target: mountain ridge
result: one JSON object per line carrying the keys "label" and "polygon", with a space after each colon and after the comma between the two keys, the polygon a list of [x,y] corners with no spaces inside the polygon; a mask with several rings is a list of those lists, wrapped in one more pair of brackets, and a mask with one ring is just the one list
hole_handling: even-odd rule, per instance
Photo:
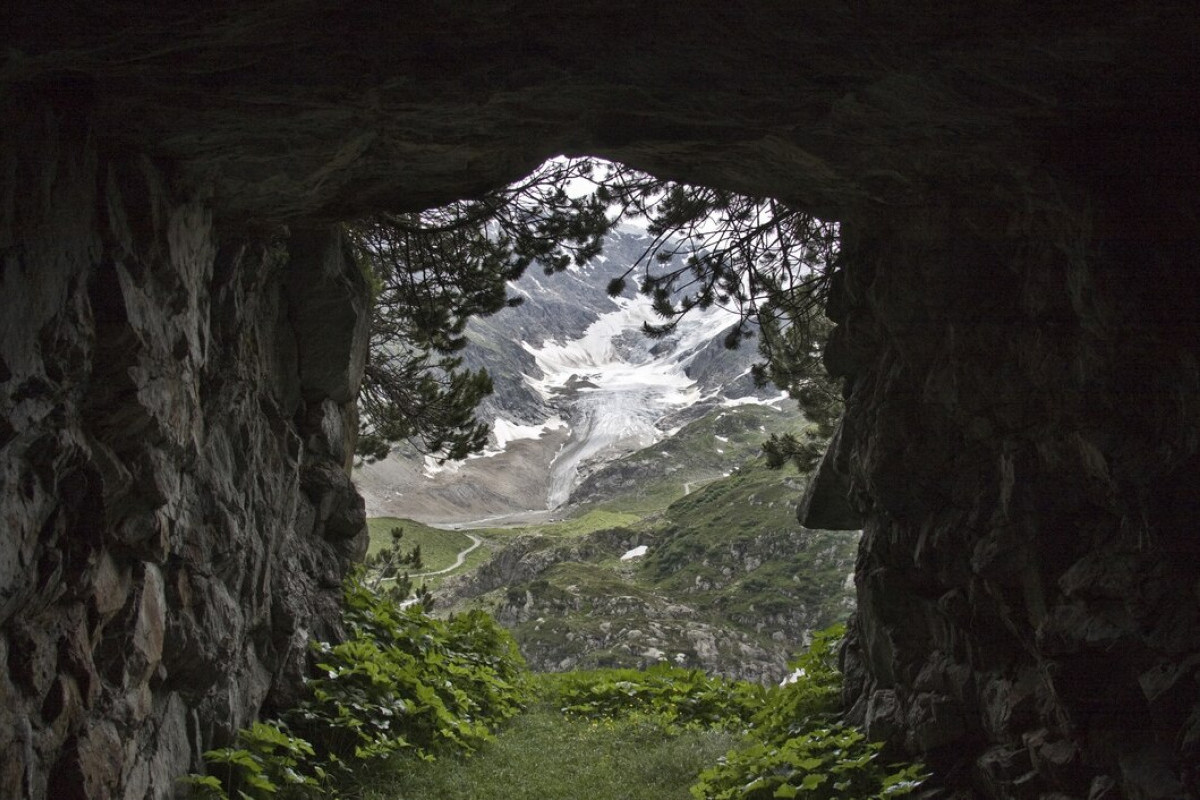
{"label": "mountain ridge", "polygon": [[648,299],[629,288],[614,298],[605,288],[641,256],[651,241],[646,232],[624,225],[606,239],[604,255],[551,276],[532,270],[510,285],[512,294],[525,300],[520,306],[470,321],[467,331],[469,343],[462,353],[464,368],[488,370],[496,389],[478,408],[477,417],[493,427],[486,451],[459,463],[442,464],[403,445],[385,460],[357,465],[354,479],[366,501],[368,515],[409,517],[431,523],[458,523],[489,516],[549,514],[568,505],[580,484],[607,462],[670,436],[688,423],[726,403],[771,403],[782,399],[777,391],[757,389],[750,378],[747,352],[727,350],[722,343],[734,317],[724,310],[693,311],[671,335],[652,340],[643,333],[643,324],[659,322]]}

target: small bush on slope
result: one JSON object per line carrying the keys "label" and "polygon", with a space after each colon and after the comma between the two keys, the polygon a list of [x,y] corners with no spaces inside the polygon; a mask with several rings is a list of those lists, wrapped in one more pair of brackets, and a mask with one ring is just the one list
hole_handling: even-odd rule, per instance
{"label": "small bush on slope", "polygon": [[720,728],[742,731],[763,707],[766,691],[761,685],[709,676],[698,670],[691,670],[660,664],[643,671],[631,669],[599,670],[546,675],[543,679],[546,695],[563,713],[594,719],[612,719],[634,715],[646,717],[669,729],[690,728]]}
{"label": "small bush on slope", "polygon": [[276,721],[257,723],[239,732],[235,746],[206,752],[210,775],[187,778],[199,796],[219,799],[304,796],[320,788],[324,797],[336,794],[335,777],[344,777],[366,763],[408,748],[430,759],[434,754],[475,748],[491,738],[491,727],[519,712],[528,694],[524,664],[510,636],[479,611],[442,621],[426,615],[416,608],[403,609],[353,576],[346,583],[344,618],[349,638],[340,644],[314,643],[320,674],[308,683],[310,697]]}
{"label": "small bush on slope", "polygon": [[771,691],[765,706],[755,717],[749,745],[728,754],[719,764],[704,771],[690,790],[695,800],[771,800],[781,798],[868,800],[899,797],[909,794],[927,777],[919,764],[885,763],[880,760],[881,743],[869,742],[859,730],[836,722],[841,677],[836,667],[836,647],[845,630],[839,625],[816,635],[810,650],[793,664],[795,680]]}

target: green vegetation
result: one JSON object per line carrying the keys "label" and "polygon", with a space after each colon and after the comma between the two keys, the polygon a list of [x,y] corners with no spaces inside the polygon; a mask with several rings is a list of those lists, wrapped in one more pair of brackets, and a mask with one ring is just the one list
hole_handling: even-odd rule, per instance
{"label": "green vegetation", "polygon": [[796,679],[770,692],[765,706],[755,715],[747,744],[704,771],[690,791],[696,800],[772,800],[776,798],[850,798],[866,800],[906,796],[917,789],[927,776],[919,764],[883,762],[880,743],[868,742],[860,730],[839,723],[836,715],[841,676],[836,667],[836,646],[845,630],[839,626],[817,634],[809,651],[792,665]]}
{"label": "green vegetation", "polygon": [[529,677],[510,637],[481,612],[442,621],[398,605],[352,577],[345,589],[346,642],[315,644],[316,668],[305,698],[275,721],[257,722],[239,732],[234,745],[205,753],[210,773],[186,778],[196,797],[247,800],[351,796],[379,800],[414,800],[428,797],[575,800],[583,789],[594,800],[685,800],[764,800],[768,798],[887,798],[908,795],[925,778],[916,764],[884,764],[879,747],[835,719],[838,676],[834,663],[838,630],[817,635],[811,650],[795,664],[799,680],[773,689],[666,666],[645,670],[607,670]]}
{"label": "green vegetation", "polygon": [[438,529],[412,520],[386,517],[368,519],[370,540],[368,551],[368,557],[392,544],[391,529],[398,527],[403,530],[403,542],[406,547],[419,547],[423,571],[437,571],[452,565],[460,552],[471,546],[472,542],[467,535],[459,531]]}
{"label": "green vegetation", "polygon": [[393,774],[374,776],[362,793],[365,800],[581,800],[689,800],[688,787],[703,767],[713,763],[739,741],[739,735],[723,730],[690,730],[666,737],[658,725],[637,717],[594,721],[564,715],[547,703],[539,703],[503,730],[495,740],[473,757],[442,759],[435,763],[407,762]]}
{"label": "green vegetation", "polygon": [[[803,642],[811,632],[842,620],[853,606],[847,579],[853,564],[857,533],[801,529],[794,516],[794,498],[802,492],[805,480],[791,464],[771,471],[760,456],[731,474],[696,487],[667,506],[640,518],[593,507],[579,518],[530,528],[480,531],[498,548],[510,548],[501,561],[511,567],[487,580],[487,567],[454,594],[439,595],[446,611],[480,608],[494,612],[514,635],[534,669],[637,667],[662,661],[742,676],[754,674],[778,681],[785,661],[795,655],[788,644]],[[754,415],[713,415],[699,421],[698,429],[711,437],[719,424],[731,442],[739,429],[747,437],[761,434]],[[621,555],[636,543],[648,546],[648,555],[637,561],[620,561]],[[744,672],[743,644],[757,649],[759,661]],[[514,572],[510,565],[520,562],[530,567]]]}
{"label": "green vegetation", "polygon": [[210,773],[187,778],[195,794],[203,798],[254,800],[282,794],[336,796],[339,786],[355,780],[364,766],[407,750],[422,758],[476,749],[491,738],[494,726],[520,712],[529,695],[524,664],[510,636],[486,615],[474,613],[443,621],[424,614],[418,607],[404,609],[354,576],[346,583],[344,618],[348,638],[341,643],[315,642],[316,675],[307,682],[306,698],[275,721],[257,722],[239,732],[234,745],[205,753]]}
{"label": "green vegetation", "polygon": [[562,538],[571,538],[584,536],[599,531],[627,526],[640,521],[644,515],[628,511],[621,511],[594,509],[566,519],[552,521],[531,526],[498,528],[482,528],[471,532],[498,540],[509,539],[523,533],[534,532],[547,537]]}
{"label": "green vegetation", "polygon": [[[709,484],[672,504],[658,520],[654,546],[641,565],[642,576],[659,590],[671,593],[686,591],[704,608],[714,609],[743,625],[791,609],[802,609],[814,618],[813,628],[824,628],[842,618],[848,610],[843,582],[851,566],[857,535],[839,532],[802,529],[794,518],[794,500],[803,490],[804,481],[790,464],[771,471],[760,457],[726,478]],[[740,570],[732,577],[722,572],[732,564]]]}
{"label": "green vegetation", "polygon": [[695,800],[771,800],[775,798],[809,798],[815,800],[850,798],[877,800],[908,795],[921,785],[925,777],[920,766],[911,764],[887,765],[879,761],[881,744],[868,742],[858,729],[836,725],[805,732],[777,746],[758,740],[741,750],[730,753],[720,765],[704,771],[691,791]]}
{"label": "green vegetation", "polygon": [[736,731],[744,730],[765,704],[766,690],[759,685],[709,676],[702,672],[663,665],[657,665],[646,670],[618,669],[583,671],[546,675],[543,680],[547,697],[564,713],[594,720],[644,715],[670,732],[690,728],[723,728]]}
{"label": "green vegetation", "polygon": [[812,650],[793,665],[802,675],[785,686],[768,689],[744,683],[710,678],[693,671],[661,668],[646,671],[606,670],[538,676],[539,700],[471,759],[455,758],[425,764],[404,758],[388,777],[378,776],[363,791],[368,800],[414,800],[433,796],[447,800],[478,800],[483,798],[573,800],[584,794],[593,800],[762,800],[773,798],[839,798],[853,800],[900,797],[911,793],[925,778],[919,765],[884,762],[878,744],[868,743],[860,731],[837,723],[836,702],[840,677],[834,665],[839,628],[817,635]]}

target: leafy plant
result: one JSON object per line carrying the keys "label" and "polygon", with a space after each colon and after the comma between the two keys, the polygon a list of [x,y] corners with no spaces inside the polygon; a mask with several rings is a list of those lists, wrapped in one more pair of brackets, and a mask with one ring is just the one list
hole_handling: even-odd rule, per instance
{"label": "leafy plant", "polygon": [[362,765],[411,749],[425,759],[446,751],[471,751],[492,737],[492,727],[520,711],[528,693],[524,664],[510,636],[480,611],[443,621],[432,618],[416,607],[403,608],[364,582],[360,572],[347,579],[344,592],[346,640],[340,643],[314,642],[318,674],[307,682],[308,696],[279,721],[258,722],[238,732],[236,746],[206,752],[209,774],[185,779],[201,797],[222,800],[306,795],[319,788],[324,796],[336,796],[335,778],[350,778]]}
{"label": "leafy plant", "polygon": [[837,668],[837,651],[846,627],[840,624],[816,633],[807,652],[791,663],[791,679],[769,693],[767,702],[753,720],[755,735],[768,743],[779,744],[794,736],[828,723],[836,717],[841,689],[841,675]]}
{"label": "leafy plant", "polygon": [[567,673],[550,678],[548,692],[564,713],[594,719],[610,719],[636,715],[648,717],[669,728],[689,727],[743,729],[763,706],[765,691],[762,686],[742,681],[733,681],[707,675],[703,672],[659,664],[646,670],[622,669]]}
{"label": "leafy plant", "polygon": [[277,796],[297,793],[304,789],[315,789],[327,784],[329,775],[319,765],[310,763],[314,755],[313,747],[308,741],[291,735],[284,723],[272,722],[255,722],[237,733],[237,747],[225,747],[204,752],[204,757],[210,766],[208,775],[188,775],[183,781],[192,787],[193,795],[208,800],[227,800],[234,796],[247,800],[269,794]]}
{"label": "leafy plant", "polygon": [[702,772],[690,791],[696,800],[769,800],[773,798],[802,798],[814,800],[829,798],[858,798],[862,800],[899,797],[909,794],[919,786],[925,777],[919,764],[885,765],[879,759],[880,743],[868,742],[864,734],[852,727],[835,725],[813,729],[778,744],[761,741],[729,754],[720,764]]}
{"label": "leafy plant", "polygon": [[472,612],[445,622],[429,616],[416,607],[404,610],[354,577],[347,582],[345,620],[350,637],[343,643],[316,643],[318,677],[309,681],[311,697],[289,714],[298,729],[309,732],[320,753],[336,763],[380,757],[411,746],[423,754],[432,754],[451,746],[471,750],[490,738],[490,726],[512,716],[522,708],[525,691],[522,661],[510,636],[482,612]]}
{"label": "leafy plant", "polygon": [[881,758],[882,743],[869,742],[860,730],[836,722],[841,678],[836,662],[838,645],[844,634],[844,626],[838,625],[816,634],[807,653],[792,663],[793,679],[770,692],[766,704],[754,717],[751,729],[752,743],[727,755],[719,764],[702,772],[690,791],[696,800],[766,800],[770,798],[850,798],[870,800],[905,796],[918,788],[927,776],[920,764],[884,762]]}

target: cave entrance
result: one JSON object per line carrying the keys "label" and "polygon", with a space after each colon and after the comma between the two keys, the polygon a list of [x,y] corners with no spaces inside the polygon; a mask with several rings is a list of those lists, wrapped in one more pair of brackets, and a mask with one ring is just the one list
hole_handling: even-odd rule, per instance
{"label": "cave entrance", "polygon": [[493,608],[515,625],[555,592],[581,593],[589,604],[673,586],[710,594],[703,603],[733,608],[724,638],[768,655],[740,664],[682,643],[683,630],[622,654],[603,636],[603,645],[545,655],[541,664],[642,665],[664,659],[770,682],[784,677],[788,658],[817,629],[841,620],[851,603],[849,582],[855,534],[803,534],[793,509],[841,414],[841,395],[821,366],[820,351],[829,327],[822,310],[839,249],[839,228],[785,202],[661,179],[610,161],[556,158],[515,183],[478,198],[407,215],[376,215],[350,228],[350,236],[373,273],[378,303],[362,401],[362,434],[356,482],[367,500],[376,553],[399,527],[425,557],[418,579],[437,584],[480,563],[524,533],[573,542],[531,573],[505,577],[504,584],[442,594],[451,604],[493,593]]}

